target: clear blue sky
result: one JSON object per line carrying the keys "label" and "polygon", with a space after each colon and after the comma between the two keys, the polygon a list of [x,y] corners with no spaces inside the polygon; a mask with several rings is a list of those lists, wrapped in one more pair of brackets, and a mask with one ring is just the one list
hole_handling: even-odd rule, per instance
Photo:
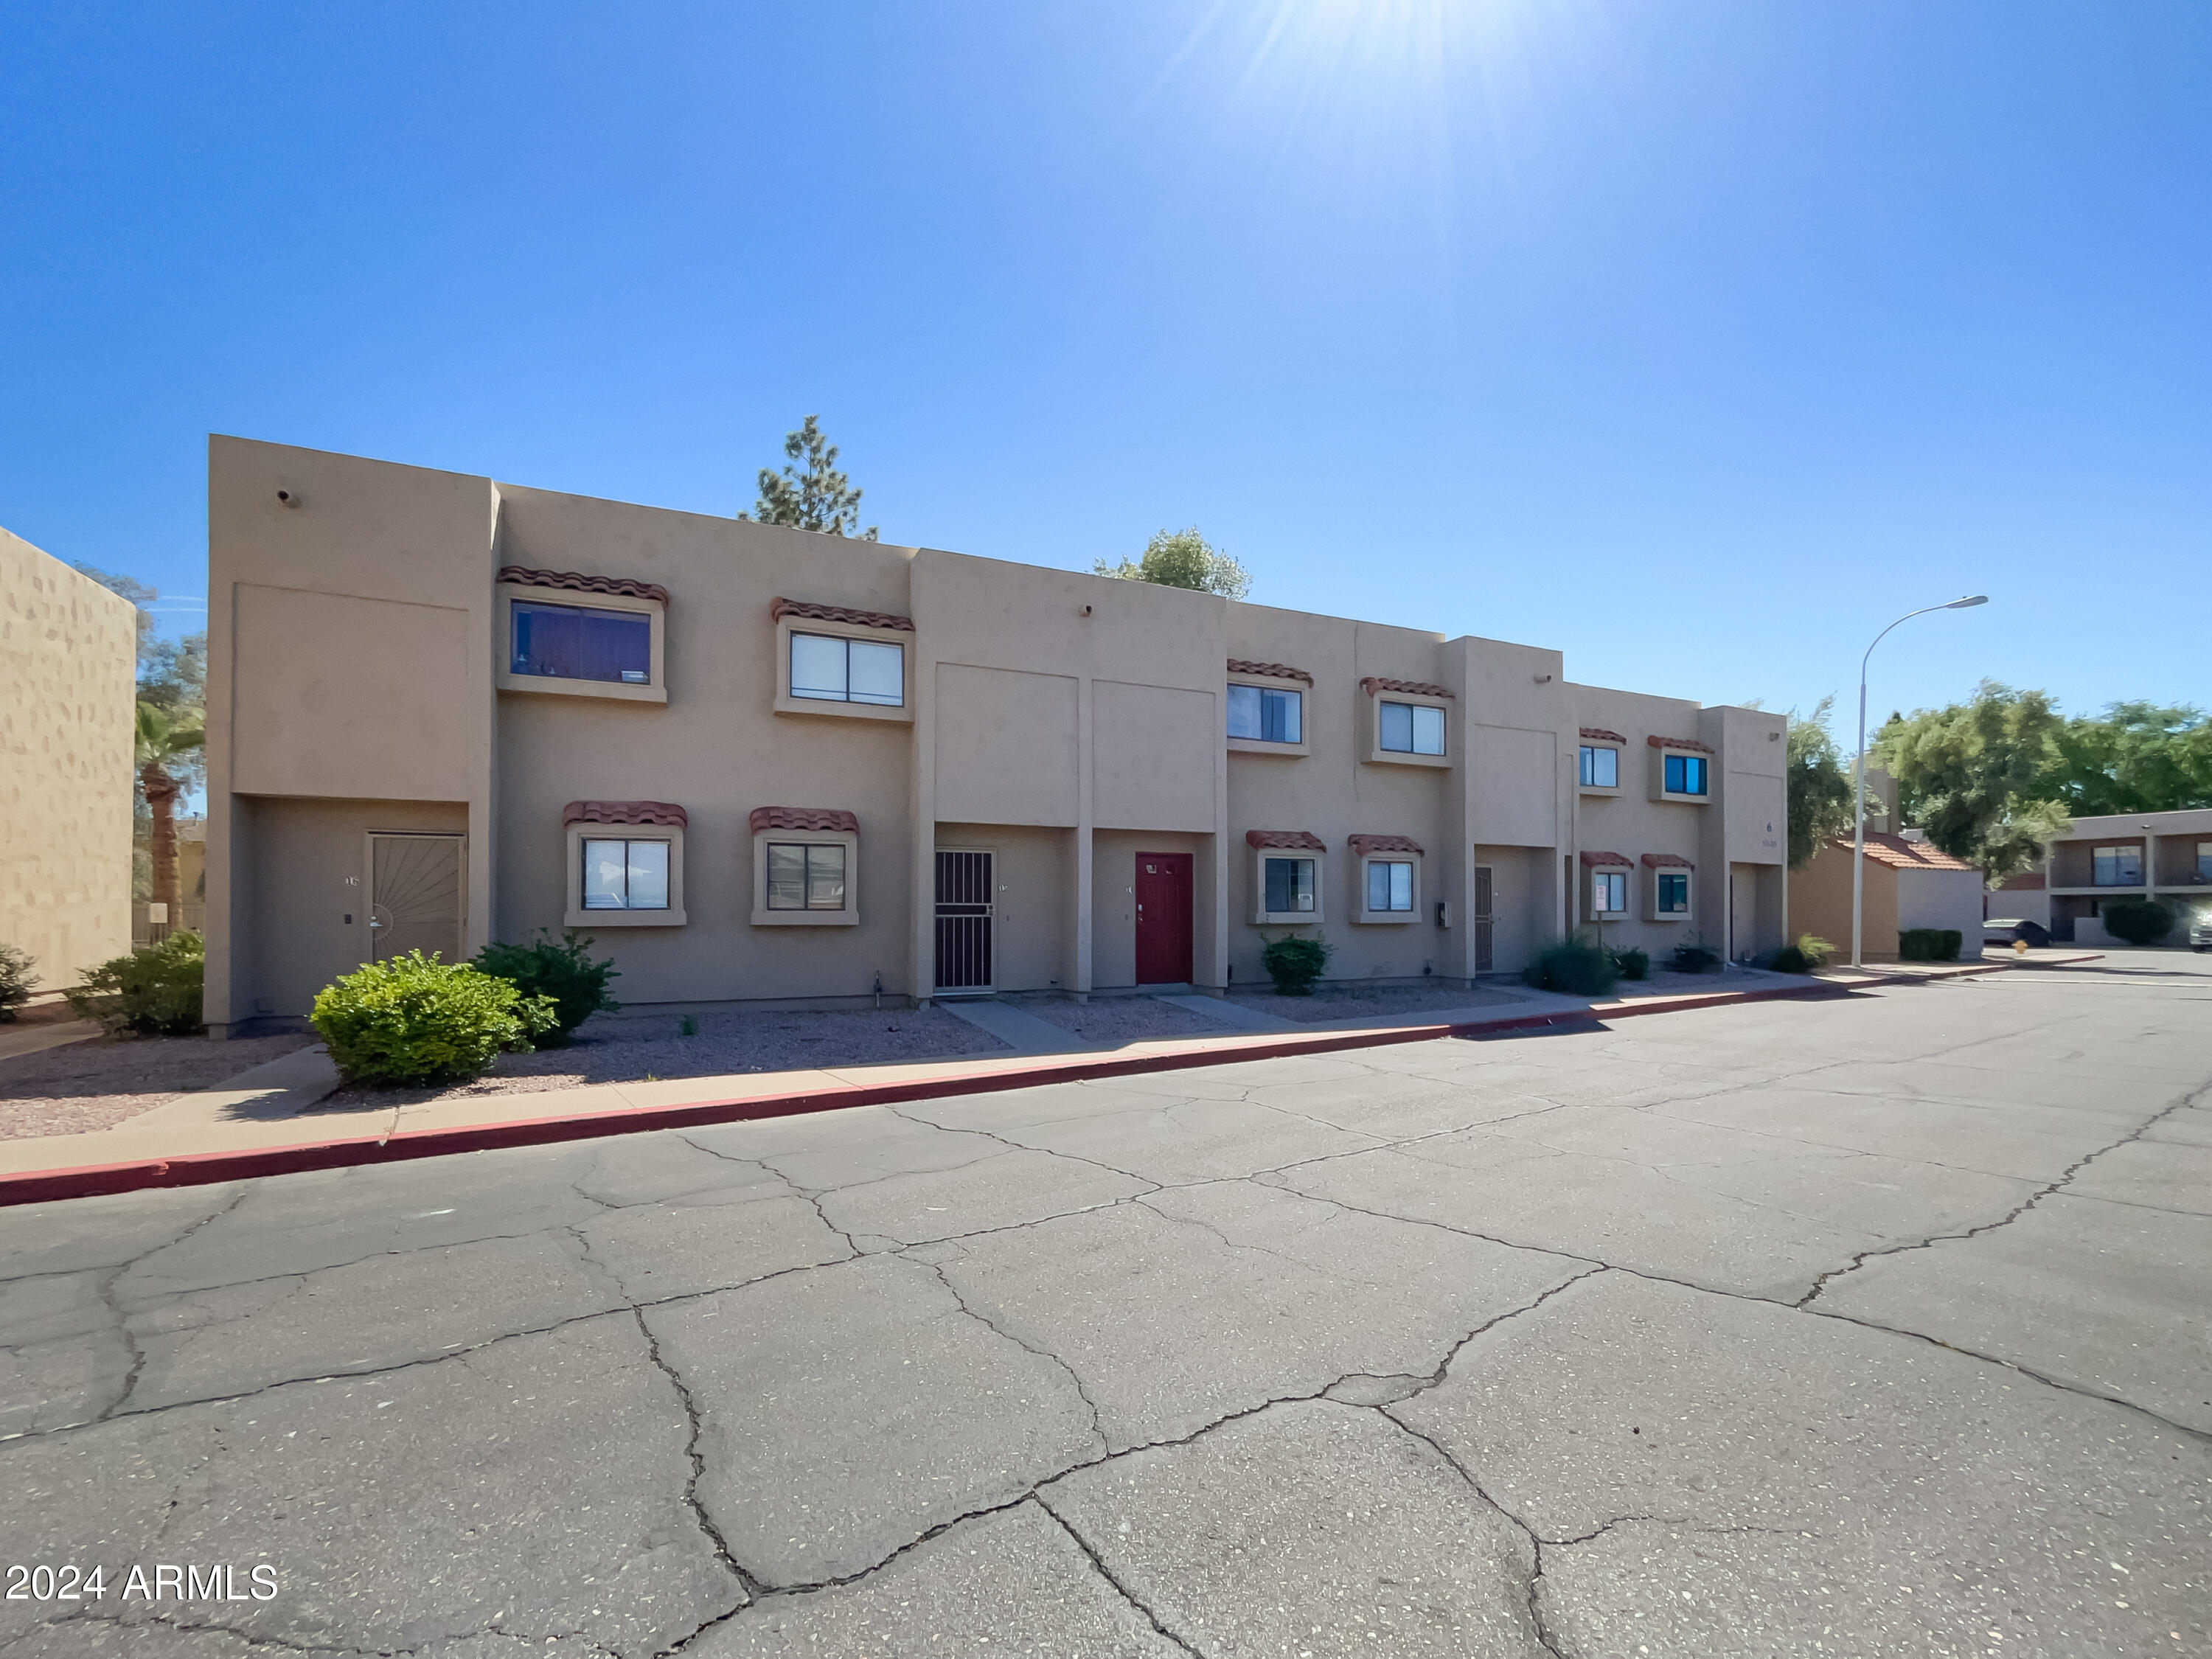
{"label": "clear blue sky", "polygon": [[1564,647],[1573,678],[1705,700],[1849,705],[1865,639],[1911,605],[1986,590],[1990,606],[1913,623],[1877,659],[1875,713],[1961,697],[1982,674],[2048,689],[2074,712],[2130,696],[2212,703],[2212,6],[1667,0],[1120,0],[1115,5],[106,5],[76,0],[0,11],[0,522],[55,552],[204,595],[204,435],[217,430],[706,512],[736,513],[799,416],[818,412],[887,539],[1079,568],[1191,522],[1251,566],[1260,601]]}

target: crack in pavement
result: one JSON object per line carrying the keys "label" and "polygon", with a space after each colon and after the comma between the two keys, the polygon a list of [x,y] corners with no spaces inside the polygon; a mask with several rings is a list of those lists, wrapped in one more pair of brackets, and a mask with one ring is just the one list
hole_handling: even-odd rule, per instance
{"label": "crack in pavement", "polygon": [[1067,1518],[1058,1511],[1040,1492],[1033,1495],[1039,1508],[1060,1527],[1089,1561],[1094,1571],[1146,1621],[1156,1632],[1185,1653],[1192,1654],[1194,1659],[1203,1659],[1200,1650],[1165,1623],[1156,1612],[1108,1566],[1099,1553]]}
{"label": "crack in pavement", "polygon": [[690,1388],[677,1369],[661,1353],[659,1340],[640,1308],[631,1309],[638,1329],[647,1346],[648,1361],[662,1374],[677,1395],[689,1427],[685,1449],[690,1470],[684,1485],[684,1501],[701,1532],[713,1547],[717,1560],[736,1581],[744,1598],[738,1607],[759,1598],[763,1583],[736,1559],[725,1536],[699,1495],[698,1486],[706,1472],[706,1462],[699,1445],[703,1429],[702,1416]]}
{"label": "crack in pavement", "polygon": [[2011,1224],[2045,1198],[2062,1190],[2095,1159],[2141,1139],[2143,1134],[2167,1116],[2212,1095],[2212,1081],[2172,1101],[2124,1135],[2084,1155],[2000,1218],[1957,1232],[1929,1235],[1921,1239],[1857,1253],[1846,1266],[1824,1273],[1796,1306],[1806,1309],[1832,1282],[1863,1267],[1870,1260],[1933,1247],[1936,1243],[1972,1238]]}
{"label": "crack in pavement", "polygon": [[998,1336],[1036,1357],[1045,1359],[1064,1372],[1091,1416],[1091,1431],[1103,1450],[1110,1450],[1112,1445],[1103,1430],[1100,1407],[1090,1394],[1081,1376],[1063,1358],[1011,1332],[970,1306],[939,1263],[917,1261],[914,1263],[930,1271],[952,1297],[959,1310]]}

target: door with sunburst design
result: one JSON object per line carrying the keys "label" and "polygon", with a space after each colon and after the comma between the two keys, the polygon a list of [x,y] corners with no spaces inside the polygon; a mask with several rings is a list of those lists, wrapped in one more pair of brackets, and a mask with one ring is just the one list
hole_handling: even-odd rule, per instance
{"label": "door with sunburst design", "polygon": [[447,963],[460,959],[463,917],[462,892],[462,836],[429,834],[374,834],[370,836],[370,930],[374,959],[380,962],[416,950],[436,953]]}

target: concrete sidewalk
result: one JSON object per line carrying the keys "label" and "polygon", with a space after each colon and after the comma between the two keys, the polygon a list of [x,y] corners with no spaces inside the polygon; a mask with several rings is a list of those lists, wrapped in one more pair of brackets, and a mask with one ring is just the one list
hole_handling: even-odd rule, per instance
{"label": "concrete sidewalk", "polygon": [[1066,1035],[1059,1051],[601,1085],[569,1089],[466,1095],[418,1104],[333,1108],[320,1104],[337,1079],[321,1048],[304,1050],[246,1073],[223,1087],[181,1097],[106,1132],[0,1141],[0,1205],[238,1179],[266,1174],[383,1162],[981,1092],[1462,1036],[1471,1036],[1778,999],[1844,995],[1857,986],[1924,981],[2015,968],[2009,959],[1984,963],[1926,966],[1842,986],[1825,977],[1781,980],[1751,989],[1598,1001],[1522,990],[1514,1006],[1468,1008],[1467,1019],[1428,1013],[1342,1030],[1342,1024],[1131,1042],[1111,1049],[1083,1045]]}

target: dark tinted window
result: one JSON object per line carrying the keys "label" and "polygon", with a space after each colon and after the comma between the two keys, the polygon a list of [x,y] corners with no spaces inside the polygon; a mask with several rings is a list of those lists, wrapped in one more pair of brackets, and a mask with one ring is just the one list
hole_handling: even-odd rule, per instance
{"label": "dark tinted window", "polygon": [[645,614],[516,600],[513,606],[510,672],[514,674],[641,684],[650,684],[651,619]]}

